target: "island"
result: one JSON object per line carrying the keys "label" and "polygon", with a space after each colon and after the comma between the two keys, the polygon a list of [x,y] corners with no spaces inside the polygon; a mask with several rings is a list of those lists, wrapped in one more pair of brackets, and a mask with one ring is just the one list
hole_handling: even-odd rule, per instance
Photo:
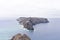
{"label": "island", "polygon": [[33,17],[19,17],[17,20],[19,23],[20,24],[24,26],[24,28],[28,29],[29,30],[34,30],[33,26],[37,24],[44,23],[48,23],[49,22],[47,18],[43,18]]}

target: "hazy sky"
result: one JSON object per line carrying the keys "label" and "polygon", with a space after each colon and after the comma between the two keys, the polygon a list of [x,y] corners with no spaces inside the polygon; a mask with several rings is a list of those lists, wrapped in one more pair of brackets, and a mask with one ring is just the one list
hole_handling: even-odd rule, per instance
{"label": "hazy sky", "polygon": [[30,16],[43,17],[51,18],[55,18],[58,17],[56,18],[60,17],[60,0],[0,0],[0,19],[9,18],[15,18],[16,16],[16,18],[20,16]]}

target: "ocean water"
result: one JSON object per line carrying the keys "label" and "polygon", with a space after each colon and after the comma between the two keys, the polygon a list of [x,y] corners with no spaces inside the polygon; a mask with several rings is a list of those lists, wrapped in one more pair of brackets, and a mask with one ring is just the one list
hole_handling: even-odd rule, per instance
{"label": "ocean water", "polygon": [[6,19],[8,20],[0,20],[0,40],[10,40],[12,37],[13,36],[18,33],[27,34],[31,39],[32,40],[60,40],[60,18],[48,18],[49,22],[50,23],[44,23],[38,24],[34,26],[32,27],[34,27],[34,31],[29,31],[26,29],[22,27],[24,26],[20,25],[19,24],[15,19],[11,20]]}

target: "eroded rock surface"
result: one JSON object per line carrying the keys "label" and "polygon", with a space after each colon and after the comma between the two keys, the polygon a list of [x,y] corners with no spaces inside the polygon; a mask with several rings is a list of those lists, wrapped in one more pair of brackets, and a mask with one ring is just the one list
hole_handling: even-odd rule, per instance
{"label": "eroded rock surface", "polygon": [[27,28],[29,30],[34,30],[33,25],[35,25],[41,23],[48,23],[49,22],[47,18],[43,18],[31,17],[21,17],[17,19],[18,22],[24,26],[24,28]]}
{"label": "eroded rock surface", "polygon": [[19,33],[20,34],[17,34],[10,39],[12,40],[32,40],[25,34],[23,34],[23,35]]}

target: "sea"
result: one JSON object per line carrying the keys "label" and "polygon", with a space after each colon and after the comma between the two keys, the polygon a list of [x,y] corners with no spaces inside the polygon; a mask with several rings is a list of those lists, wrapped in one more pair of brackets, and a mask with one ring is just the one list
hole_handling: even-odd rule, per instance
{"label": "sea", "polygon": [[17,19],[13,19],[9,20],[11,19],[4,20],[0,20],[0,40],[9,40],[15,35],[19,33],[28,35],[31,39],[32,40],[60,40],[60,18],[49,18],[48,17],[49,23],[41,23],[34,26],[32,27],[34,27],[34,31],[30,30],[30,31],[24,28],[23,29],[23,25],[21,25],[18,23],[19,22],[15,20]]}

